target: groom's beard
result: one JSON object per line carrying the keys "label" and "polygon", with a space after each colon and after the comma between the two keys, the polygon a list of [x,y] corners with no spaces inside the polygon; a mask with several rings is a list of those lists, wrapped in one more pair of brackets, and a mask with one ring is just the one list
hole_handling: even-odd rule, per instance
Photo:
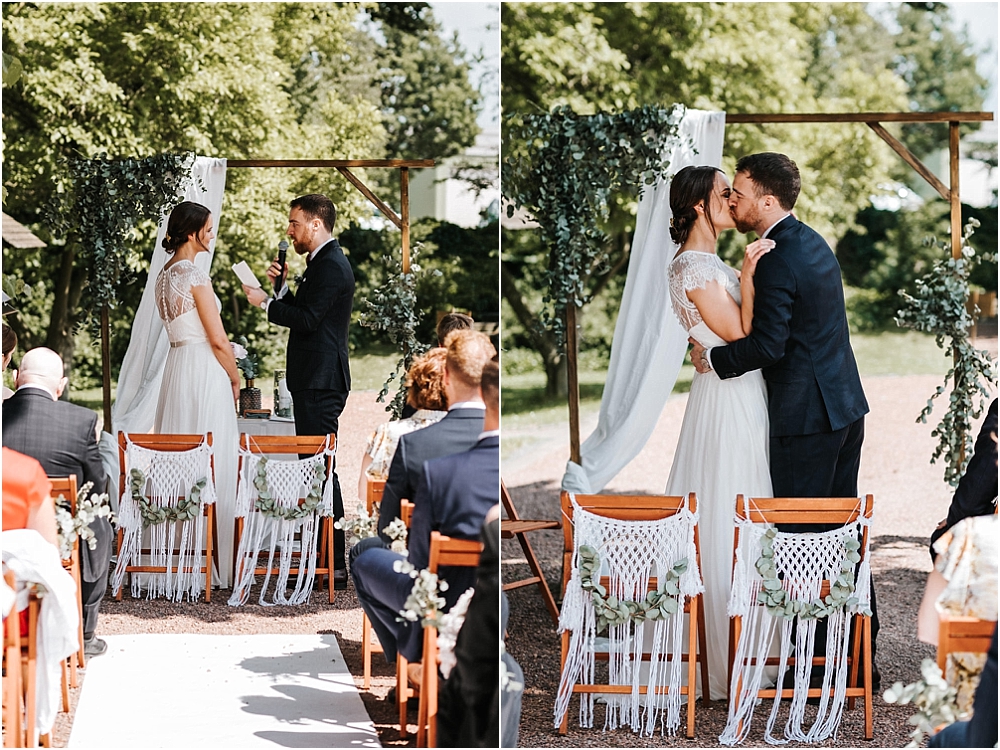
{"label": "groom's beard", "polygon": [[737,231],[744,234],[754,231],[759,224],[759,214],[755,207],[750,209],[742,216],[738,217],[734,214],[731,214],[735,223]]}

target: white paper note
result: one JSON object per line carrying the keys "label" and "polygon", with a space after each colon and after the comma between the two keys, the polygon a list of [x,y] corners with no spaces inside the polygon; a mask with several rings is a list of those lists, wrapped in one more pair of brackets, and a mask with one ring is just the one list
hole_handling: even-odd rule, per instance
{"label": "white paper note", "polygon": [[245,261],[241,261],[238,263],[233,265],[232,268],[243,284],[255,288],[262,288],[260,283]]}

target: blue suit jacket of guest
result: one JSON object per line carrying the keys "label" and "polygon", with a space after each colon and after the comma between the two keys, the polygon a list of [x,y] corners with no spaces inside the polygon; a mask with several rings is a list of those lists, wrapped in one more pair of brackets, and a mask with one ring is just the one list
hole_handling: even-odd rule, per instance
{"label": "blue suit jacket of guest", "polygon": [[[427,568],[429,561],[430,534],[435,530],[448,536],[474,540],[479,539],[485,517],[490,508],[499,503],[499,437],[484,437],[469,451],[428,461],[424,464],[420,481],[413,500],[414,507],[408,539],[408,561],[418,569]],[[448,582],[448,590],[443,594],[449,610],[463,593],[475,584],[476,569],[464,567],[442,567],[437,574]],[[399,634],[400,653],[419,654],[422,646],[422,627],[405,622],[406,631]]]}
{"label": "blue suit jacket of guest", "polygon": [[760,368],[768,387],[770,431],[772,437],[813,434],[838,430],[860,419],[869,411],[849,337],[841,270],[833,252],[820,234],[790,215],[778,223],[767,236],[775,242],[775,247],[760,259],[754,276],[755,294],[752,332],[747,337],[711,350],[712,365],[721,379],[732,378]]}

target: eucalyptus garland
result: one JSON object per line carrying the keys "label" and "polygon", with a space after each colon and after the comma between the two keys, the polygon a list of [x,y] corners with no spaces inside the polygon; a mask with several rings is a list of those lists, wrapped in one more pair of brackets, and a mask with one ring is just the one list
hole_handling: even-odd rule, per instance
{"label": "eucalyptus garland", "polygon": [[433,626],[440,629],[446,601],[440,594],[449,588],[448,583],[427,569],[417,570],[406,558],[393,562],[393,571],[407,575],[415,580],[411,592],[404,604],[404,609],[399,611],[398,622],[419,622],[424,628]]}
{"label": "eucalyptus garland", "polygon": [[586,301],[585,284],[593,271],[608,260],[602,223],[609,217],[609,207],[615,192],[651,184],[669,168],[669,148],[678,142],[679,125],[685,110],[677,104],[671,110],[648,106],[618,113],[577,114],[568,107],[558,107],[545,114],[515,114],[505,119],[501,169],[503,197],[508,201],[507,217],[523,206],[538,223],[541,236],[550,253],[542,315],[543,325],[553,330],[561,347],[566,329],[562,313],[570,302],[580,307]]}
{"label": "eucalyptus garland", "polygon": [[663,619],[680,611],[680,592],[678,581],[687,570],[688,562],[686,558],[679,560],[665,574],[660,576],[660,585],[657,590],[649,591],[642,602],[620,600],[616,597],[607,595],[607,590],[599,582],[601,563],[599,552],[595,548],[588,545],[582,545],[579,550],[579,563],[581,587],[584,591],[590,593],[598,622],[597,633],[602,632],[609,626],[619,625],[630,621],[635,622]]}
{"label": "eucalyptus garland", "polygon": [[201,494],[207,483],[207,478],[203,477],[196,481],[186,497],[179,498],[176,506],[162,506],[152,503],[141,493],[147,479],[141,470],[134,468],[130,472],[130,481],[131,497],[138,505],[144,528],[168,522],[184,522],[193,520],[201,514]]}
{"label": "eucalyptus garland", "polygon": [[385,256],[381,259],[384,273],[384,282],[375,288],[371,297],[363,300],[364,309],[360,317],[360,324],[373,330],[384,332],[400,351],[401,356],[379,392],[377,402],[384,403],[392,382],[399,376],[399,384],[395,395],[386,409],[395,420],[401,418],[406,399],[406,391],[402,375],[406,373],[415,357],[426,351],[427,347],[416,338],[416,330],[419,320],[416,288],[419,281],[428,276],[442,276],[440,270],[423,270],[416,262],[420,249],[419,244],[411,249],[410,273],[403,273],[401,257]]}
{"label": "eucalyptus garland", "polygon": [[[938,347],[953,351],[953,365],[915,421],[925,424],[934,407],[934,401],[946,391],[953,380],[954,384],[947,409],[931,435],[938,438],[938,444],[931,458],[931,464],[943,456],[945,461],[944,479],[952,486],[957,486],[971,457],[974,440],[972,424],[982,413],[990,398],[990,385],[995,387],[997,380],[996,362],[987,350],[976,350],[968,337],[974,319],[967,308],[969,293],[969,276],[974,265],[985,260],[995,259],[995,254],[977,254],[968,242],[979,222],[972,217],[965,227],[962,238],[961,257],[937,261],[928,273],[916,281],[916,289],[913,295],[900,291],[904,306],[897,313],[896,321],[899,326],[934,334]],[[925,240],[947,254],[949,245],[932,237]]]}
{"label": "eucalyptus garland", "polygon": [[[850,534],[844,536],[843,544],[847,554],[837,577],[831,584],[830,593],[820,601],[806,602],[792,600],[778,578],[774,560],[773,541],[778,532],[773,526],[765,532],[761,540],[761,553],[755,565],[763,580],[762,590],[758,593],[757,603],[765,606],[772,616],[792,619],[797,616],[804,620],[825,618],[844,606],[853,607],[858,605],[858,599],[852,595],[855,591],[854,576],[854,567],[861,559],[859,551],[861,542]],[[861,610],[862,614],[870,616],[871,612],[868,608]]]}
{"label": "eucalyptus garland", "polygon": [[319,509],[322,516],[324,514],[321,507],[322,497],[322,486],[325,472],[322,464],[318,463],[314,466],[314,476],[311,482],[310,488],[304,501],[291,507],[282,507],[272,495],[269,488],[266,470],[268,459],[262,456],[257,467],[256,475],[253,482],[258,494],[255,503],[255,509],[267,517],[289,520],[297,520],[311,515]]}
{"label": "eucalyptus garland", "polygon": [[71,237],[79,246],[79,259],[88,272],[88,293],[81,306],[92,314],[105,306],[114,309],[117,305],[119,285],[133,278],[130,243],[140,222],[156,221],[180,201],[184,190],[189,183],[194,153],[174,154],[166,153],[143,158],[112,158],[105,153],[89,159],[68,159],[61,166],[71,179],[71,189],[64,193],[56,192],[46,212],[46,218],[55,233]]}
{"label": "eucalyptus garland", "polygon": [[97,539],[91,526],[98,517],[106,517],[110,523],[115,524],[115,516],[110,506],[108,493],[90,493],[94,482],[87,482],[77,492],[76,515],[72,515],[70,501],[61,494],[55,500],[55,510],[57,526],[57,535],[62,559],[70,559],[74,542],[79,539],[86,543],[91,550],[96,549]]}
{"label": "eucalyptus garland", "polygon": [[[366,538],[378,536],[378,523],[379,517],[376,511],[370,516],[363,505],[358,504],[358,517],[349,520],[345,517],[336,520],[334,525],[336,529],[345,531],[349,542],[355,544]],[[407,554],[406,542],[408,534],[408,530],[404,522],[397,517],[384,528],[384,533],[392,542],[390,546],[391,550],[403,555]]]}

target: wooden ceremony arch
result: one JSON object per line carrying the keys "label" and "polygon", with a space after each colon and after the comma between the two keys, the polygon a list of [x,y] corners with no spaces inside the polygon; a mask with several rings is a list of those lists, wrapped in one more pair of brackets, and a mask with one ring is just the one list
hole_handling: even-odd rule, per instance
{"label": "wooden ceremony arch", "polygon": [[[234,160],[227,160],[227,169],[250,168],[335,168],[388,219],[402,232],[402,273],[409,273],[410,263],[409,169],[433,167],[435,163],[433,159],[415,160],[398,159],[378,160],[331,160],[297,159],[290,160],[260,159]],[[398,169],[400,174],[400,211],[398,215],[352,172],[350,168],[387,168]],[[112,427],[110,381],[110,328],[108,311],[106,306],[101,313],[101,331],[104,431],[110,431]]]}
{"label": "wooden ceremony arch", "polygon": [[[950,204],[950,226],[953,258],[960,258],[962,233],[959,176],[959,127],[961,123],[993,121],[993,112],[883,112],[879,113],[822,113],[726,114],[726,124],[841,123],[857,122],[866,124]],[[949,185],[945,186],[921,161],[881,125],[885,122],[908,123],[947,123],[949,127]],[[581,459],[578,366],[578,335],[575,303],[571,301],[566,309],[567,365],[571,460],[579,465]]]}

